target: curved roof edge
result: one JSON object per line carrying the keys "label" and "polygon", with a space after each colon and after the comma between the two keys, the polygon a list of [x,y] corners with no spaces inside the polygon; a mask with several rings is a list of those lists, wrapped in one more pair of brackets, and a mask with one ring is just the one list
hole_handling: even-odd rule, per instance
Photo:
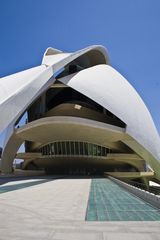
{"label": "curved roof edge", "polygon": [[[52,77],[55,73],[66,65],[89,52],[96,50],[102,53],[107,63],[108,63],[108,56],[106,50],[103,46],[95,45],[80,50],[76,52],[70,53],[65,53],[58,51],[60,50],[48,48],[45,53],[41,66],[39,66],[43,71],[38,71],[36,76],[29,77],[25,75],[21,77],[21,81],[19,82],[13,80],[13,75],[7,76],[8,81],[12,80],[13,85],[9,85],[5,80],[3,87],[9,89],[7,90],[13,94],[8,94],[2,97],[2,104],[0,104],[0,109],[2,116],[0,123],[0,131],[4,131],[3,130],[10,125],[8,124],[14,125],[15,122],[31,103],[47,89],[49,85],[53,84],[54,80]],[[18,88],[22,89],[14,94],[12,93],[14,84]],[[15,80],[21,72],[14,74]],[[47,64],[48,57],[54,57],[54,59],[50,59]],[[53,55],[45,55],[50,52],[51,53],[56,53]],[[30,80],[28,82],[26,85],[26,78]],[[29,69],[24,72],[31,71]],[[25,96],[25,98],[22,98],[22,95]],[[25,86],[21,86],[24,84],[25,82]],[[45,64],[45,68],[43,68]]]}
{"label": "curved roof edge", "polygon": [[97,51],[102,54],[105,60],[104,62],[105,64],[109,64],[109,58],[107,50],[104,46],[100,45],[93,45],[85,48],[72,53],[64,52],[61,51],[57,49],[51,48],[52,47],[47,48],[43,56],[42,63],[43,64],[50,66],[60,60],[62,60],[67,57],[69,56],[71,57],[75,55],[75,54],[80,55],[81,55],[81,52],[83,52],[83,54],[87,54],[89,52],[93,51]]}
{"label": "curved roof edge", "polygon": [[[160,139],[156,128],[154,124],[153,120],[149,111],[142,99],[137,92],[133,87],[122,75],[109,65],[102,64],[102,65],[95,66],[84,70],[72,75],[67,76],[59,79],[63,84],[67,85],[72,88],[93,100],[111,112],[120,119],[126,124],[126,132],[131,136],[160,161],[160,154],[159,150],[160,146]],[[153,138],[149,138],[150,135]]]}
{"label": "curved roof edge", "polygon": [[45,56],[52,55],[60,53],[62,53],[62,51],[61,50],[50,47],[48,47],[45,52],[43,56],[44,57]]}

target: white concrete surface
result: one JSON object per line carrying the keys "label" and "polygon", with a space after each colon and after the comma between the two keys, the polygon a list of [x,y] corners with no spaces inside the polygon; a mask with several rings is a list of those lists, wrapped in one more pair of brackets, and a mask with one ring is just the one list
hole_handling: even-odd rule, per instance
{"label": "white concrete surface", "polygon": [[62,68],[74,60],[79,57],[87,54],[92,51],[94,52],[96,51],[103,56],[104,60],[99,62],[99,58],[94,53],[91,60],[95,59],[95,65],[99,63],[108,63],[108,56],[104,46],[94,45],[72,53],[62,53],[61,51],[50,48],[47,49],[43,57],[42,65],[20,72],[1,78],[0,85],[0,110],[1,114],[0,125],[0,131],[2,131],[9,126],[9,128],[13,127],[15,122],[31,103],[46,90],[55,82],[53,75]]}
{"label": "white concrete surface", "polygon": [[23,210],[28,213],[32,212],[33,215],[36,215],[42,218],[66,220],[84,220],[85,218],[87,204],[89,193],[91,179],[59,179],[57,180],[53,180],[46,183],[41,184],[29,187],[30,188],[24,188],[20,190],[15,190],[14,192],[10,192],[4,193],[0,195],[0,209],[4,204],[4,210],[6,205],[8,209],[12,208],[12,214],[14,213],[16,214],[19,210],[19,209]]}
{"label": "white concrete surface", "polygon": [[122,75],[109,65],[108,55],[104,47],[95,45],[73,53],[65,53],[56,49],[48,48],[43,57],[42,65],[2,78],[0,82],[0,110],[1,114],[0,123],[0,132],[7,127],[7,131],[2,158],[2,172],[7,173],[12,173],[12,164],[17,151],[24,139],[15,138],[14,133],[14,126],[19,117],[24,113],[30,104],[44,93],[51,86],[56,82],[55,75],[64,67],[76,60],[79,65],[85,68],[75,74],[74,73],[58,80],[61,82],[88,97],[112,113],[123,121],[126,125],[125,131],[126,133],[124,138],[122,141],[145,160],[152,167],[155,172],[155,177],[160,178],[160,139],[152,118],[148,110],[143,101],[136,91]]}
{"label": "white concrete surface", "polygon": [[120,119],[126,124],[125,133],[124,137],[121,141],[131,148],[131,149],[145,160],[153,169],[157,175],[160,180],[160,139],[152,118],[150,113],[145,104],[141,98],[133,87],[122,75],[109,65],[104,64],[100,64],[86,69],[75,74],[65,76],[59,79],[62,83],[72,88],[86,96],[103,107],[108,110]]}
{"label": "white concrete surface", "polygon": [[160,184],[157,183],[152,181],[149,181],[149,186],[153,186],[160,187]]}
{"label": "white concrete surface", "polygon": [[60,180],[55,180],[42,184],[11,192],[0,194],[0,240],[29,240],[27,239],[36,240],[111,240],[156,240],[160,239],[160,222],[85,222],[85,215],[87,204],[91,180],[89,179],[58,179]]}

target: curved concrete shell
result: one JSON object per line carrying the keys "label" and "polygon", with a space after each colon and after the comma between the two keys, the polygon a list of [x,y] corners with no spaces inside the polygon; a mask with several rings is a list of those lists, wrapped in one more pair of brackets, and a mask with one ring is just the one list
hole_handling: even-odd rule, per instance
{"label": "curved concrete shell", "polygon": [[[108,147],[113,154],[127,154],[128,162],[135,167],[134,158],[129,159],[132,154],[138,158],[143,164],[137,165],[137,168],[147,172],[146,164],[149,164],[155,172],[154,177],[160,180],[160,139],[151,116],[146,106],[136,91],[123,76],[110,66],[106,50],[101,46],[92,46],[74,53],[64,53],[56,49],[48,48],[43,57],[42,65],[7,77],[1,79],[0,84],[2,92],[0,99],[0,109],[3,114],[0,123],[0,129],[2,130],[8,127],[8,133],[2,159],[2,170],[5,172],[10,172],[12,168],[12,162],[20,145],[25,141],[29,142],[30,147],[26,148],[26,155],[30,150],[30,156],[37,151],[40,151],[42,146],[63,140],[62,145],[73,141],[78,142],[80,152],[81,142],[90,142],[103,146]],[[27,110],[28,117],[26,125],[17,129],[14,128],[21,116]],[[36,163],[36,159],[31,157],[29,163],[33,162]],[[126,164],[126,160],[121,159],[122,163]],[[37,165],[39,160],[43,164],[43,161],[37,158]],[[94,122],[95,128],[91,127]],[[125,164],[124,168],[129,169]],[[104,129],[102,131],[102,124]],[[145,166],[143,170],[142,165]],[[92,145],[87,146],[92,147]]]}
{"label": "curved concrete shell", "polygon": [[[92,56],[93,60],[91,62],[88,56],[88,65],[104,63],[108,63],[108,57],[104,47],[98,46],[92,46],[79,51],[72,53],[66,53],[58,52],[51,48],[47,49],[44,55],[41,66],[36,67],[5,77],[0,79],[0,111],[3,116],[0,122],[0,131],[3,131],[12,121],[15,122],[18,118],[35,99],[39,96],[55,81],[54,74],[66,65],[71,62],[78,58],[88,54]],[[97,58],[97,53],[98,55],[98,61]]]}

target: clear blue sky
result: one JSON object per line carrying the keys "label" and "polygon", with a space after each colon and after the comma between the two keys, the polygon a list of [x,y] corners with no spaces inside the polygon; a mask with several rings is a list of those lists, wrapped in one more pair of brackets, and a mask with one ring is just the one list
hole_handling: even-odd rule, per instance
{"label": "clear blue sky", "polygon": [[[8,75],[40,64],[44,50],[49,46],[66,51],[74,51],[93,44],[103,44],[108,50],[112,66],[114,67],[127,78],[130,83],[134,86],[145,102],[151,113],[159,132],[160,132],[160,36],[160,0],[13,0],[0,0],[0,77]],[[0,145],[2,145],[3,136],[0,136]]]}

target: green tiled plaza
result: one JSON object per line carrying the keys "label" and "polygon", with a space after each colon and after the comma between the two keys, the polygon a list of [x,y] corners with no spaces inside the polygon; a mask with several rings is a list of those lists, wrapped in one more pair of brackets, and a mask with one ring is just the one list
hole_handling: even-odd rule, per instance
{"label": "green tiled plaza", "polygon": [[147,203],[126,191],[115,183],[108,179],[97,179],[92,180],[89,198],[86,216],[86,221],[160,221],[160,211]]}

